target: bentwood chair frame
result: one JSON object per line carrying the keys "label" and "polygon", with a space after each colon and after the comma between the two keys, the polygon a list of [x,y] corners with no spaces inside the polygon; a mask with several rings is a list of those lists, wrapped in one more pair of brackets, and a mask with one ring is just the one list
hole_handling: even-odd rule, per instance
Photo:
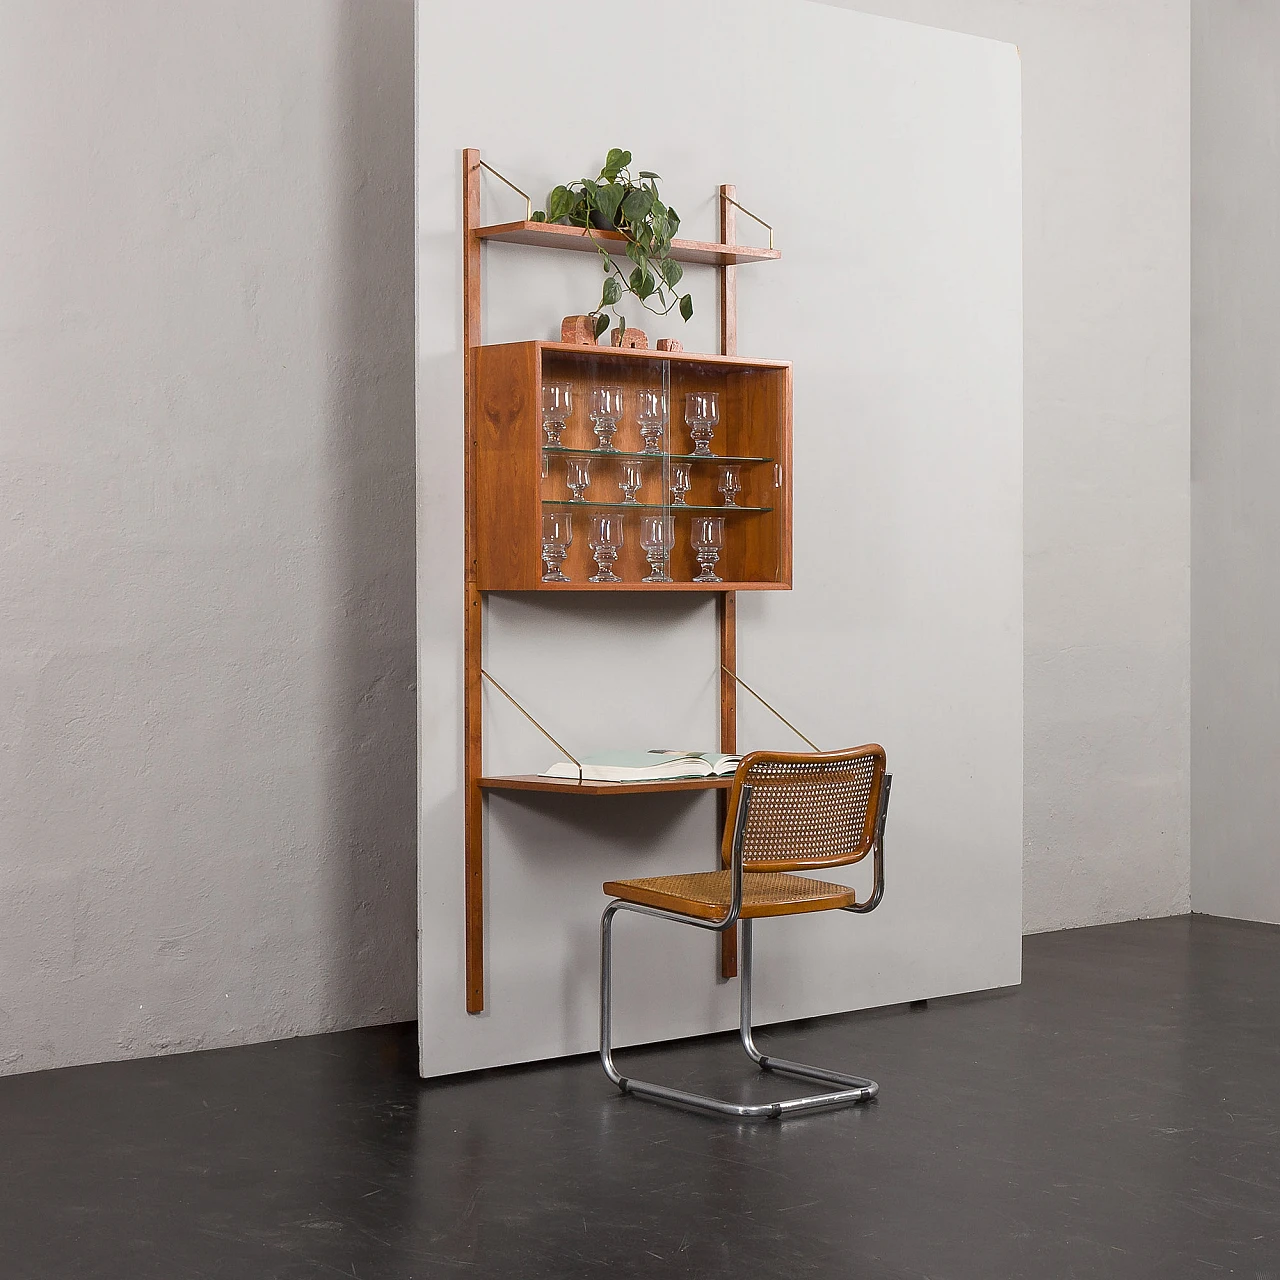
{"label": "bentwood chair frame", "polygon": [[[846,751],[827,753],[753,752],[741,760],[730,795],[722,851],[723,873],[606,883],[605,892],[618,895],[605,907],[601,925],[600,1057],[606,1075],[622,1092],[738,1119],[780,1119],[809,1111],[871,1101],[880,1088],[873,1080],[765,1055],[756,1047],[752,1033],[752,918],[836,909],[863,915],[877,909],[884,893],[884,835],[891,784],[882,747],[873,744]],[[740,991],[740,1038],[747,1055],[762,1069],[838,1087],[823,1092],[770,1103],[742,1105],[622,1075],[612,1057],[612,923],[618,911],[629,911],[721,933],[741,922]],[[777,873],[859,862],[871,853],[875,880],[869,898],[859,903],[852,888]]]}

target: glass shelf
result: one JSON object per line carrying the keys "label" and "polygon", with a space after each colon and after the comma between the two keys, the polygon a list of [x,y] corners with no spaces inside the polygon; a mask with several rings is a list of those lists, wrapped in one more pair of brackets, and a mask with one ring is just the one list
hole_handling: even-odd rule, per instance
{"label": "glass shelf", "polygon": [[570,499],[542,499],[542,507],[577,509],[602,509],[643,512],[664,511],[674,515],[683,512],[720,515],[767,513],[772,511],[773,507],[678,504],[644,503],[627,503],[615,501],[599,501],[588,499],[577,501]]}
{"label": "glass shelf", "polygon": [[604,458],[649,460],[657,462],[668,460],[675,462],[693,461],[698,462],[716,462],[726,464],[744,464],[767,463],[775,460],[769,457],[717,455],[671,454],[663,452],[636,452],[543,445],[542,452],[547,455]]}

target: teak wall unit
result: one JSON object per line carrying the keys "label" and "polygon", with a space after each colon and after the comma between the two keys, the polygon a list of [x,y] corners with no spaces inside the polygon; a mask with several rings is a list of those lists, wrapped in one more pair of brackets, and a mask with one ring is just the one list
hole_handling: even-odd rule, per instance
{"label": "teak wall unit", "polygon": [[[476,509],[475,573],[480,591],[683,590],[784,589],[790,586],[789,438],[790,366],[783,363],[655,351],[594,348],[541,341],[476,347],[473,360]],[[595,585],[585,517],[599,510],[668,514],[675,522],[676,539],[671,564],[672,583],[643,584],[648,570],[633,521],[616,570],[624,582]],[[571,582],[542,582],[540,518],[545,509],[582,513],[565,568]],[[712,458],[691,454],[679,413],[687,390],[716,390],[722,410]],[[725,543],[716,571],[725,582],[700,585],[689,541],[689,517],[700,513],[726,517]],[[635,393],[642,387],[664,387],[677,422],[668,425],[663,451],[646,454],[634,417]],[[586,414],[589,387],[602,383],[623,387],[624,411],[612,452],[599,449]],[[545,379],[572,385],[574,406],[559,447],[544,446],[539,393]],[[570,459],[588,461],[593,477],[584,501],[572,501],[563,470]],[[624,504],[618,482],[621,462],[638,462],[645,479],[636,504]],[[743,486],[733,507],[726,507],[716,488],[721,465],[736,463]],[[687,460],[692,483],[683,505],[671,505],[670,464]]]}
{"label": "teak wall unit", "polygon": [[[720,244],[675,240],[670,255],[682,262],[714,266],[720,277],[720,354],[625,349],[536,341],[482,346],[481,251],[485,240],[596,253],[596,240],[625,249],[621,235],[529,221],[482,226],[480,220],[481,153],[469,148],[463,152],[464,363],[466,387],[466,587],[464,644],[466,1009],[473,1014],[484,1010],[484,793],[489,790],[533,791],[592,796],[715,789],[722,823],[729,778],[620,785],[558,781],[534,776],[484,777],[482,731],[483,601],[487,591],[710,591],[717,594],[721,661],[720,750],[736,751],[736,726],[736,591],[791,588],[791,365],[786,362],[737,358],[736,267],[779,258],[777,250],[735,245],[735,188],[720,186]],[[541,514],[547,510],[597,511],[601,509],[670,514],[677,524],[670,583],[644,584],[646,564],[633,527],[615,569],[624,582],[592,585],[584,517],[565,567],[570,583],[542,582]],[[694,389],[719,391],[721,412],[711,459],[691,461],[692,485],[684,506],[671,504],[670,464],[691,457],[682,411],[684,392]],[[603,380],[623,387],[626,407],[615,444],[620,453],[602,454],[595,446],[585,412],[588,386]],[[696,583],[687,525],[691,514],[725,515],[726,530],[717,583]],[[669,422],[661,454],[641,454],[629,391],[659,384],[668,391]],[[574,384],[574,410],[558,450],[543,445],[540,392],[544,378]],[[623,505],[609,469],[626,457],[641,458],[646,472],[639,505]],[[585,502],[570,502],[562,475],[565,458],[590,457],[595,477]],[[743,486],[736,509],[723,507],[715,488],[720,464],[739,461]],[[730,931],[721,936],[721,971],[726,978],[736,974],[736,935]]]}

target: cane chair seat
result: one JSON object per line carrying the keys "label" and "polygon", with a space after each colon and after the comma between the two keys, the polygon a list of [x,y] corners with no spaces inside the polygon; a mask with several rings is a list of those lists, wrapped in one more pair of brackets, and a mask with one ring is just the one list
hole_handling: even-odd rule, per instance
{"label": "cane chair seat", "polygon": [[[623,901],[654,907],[699,919],[718,920],[726,917],[731,901],[732,883],[730,870],[684,874],[608,882],[602,887],[605,894]],[[787,915],[844,908],[857,902],[855,891],[847,886],[787,873],[747,871],[743,873],[742,919]]]}

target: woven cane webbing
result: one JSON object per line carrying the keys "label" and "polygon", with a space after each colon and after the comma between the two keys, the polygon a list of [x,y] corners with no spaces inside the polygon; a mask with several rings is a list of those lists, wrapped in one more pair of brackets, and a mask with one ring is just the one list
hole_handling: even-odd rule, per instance
{"label": "woven cane webbing", "polygon": [[874,837],[875,807],[885,763],[883,751],[875,747],[829,756],[770,756],[763,753],[748,761],[744,781],[752,787],[743,843],[743,866],[753,870],[784,870],[857,861],[870,850]]}
{"label": "woven cane webbing", "polygon": [[[722,919],[728,911],[732,892],[731,872],[727,870],[610,882],[604,885],[604,892],[610,896],[703,919]],[[779,873],[743,872],[742,919],[842,908],[856,901],[855,891],[845,886],[804,877]]]}

